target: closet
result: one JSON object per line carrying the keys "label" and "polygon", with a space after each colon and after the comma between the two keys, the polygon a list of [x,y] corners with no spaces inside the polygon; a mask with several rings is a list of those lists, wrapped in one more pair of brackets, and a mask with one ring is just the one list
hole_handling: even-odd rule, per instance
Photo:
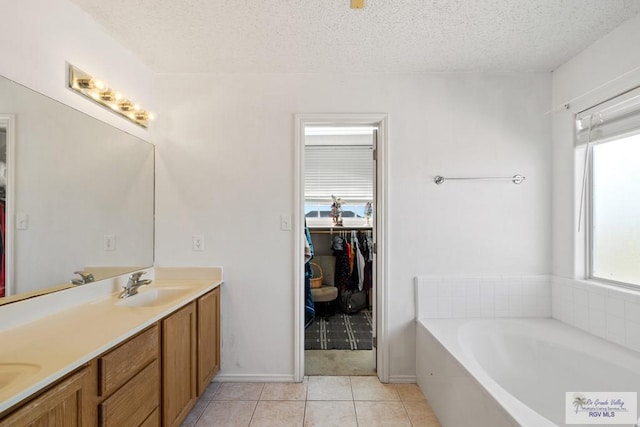
{"label": "closet", "polygon": [[325,125],[305,127],[304,201],[305,234],[313,257],[306,264],[305,293],[312,298],[306,298],[305,339],[305,375],[375,375],[374,352],[375,250],[375,220],[373,214],[375,203],[375,162],[374,157],[376,128],[363,126],[336,126]]}

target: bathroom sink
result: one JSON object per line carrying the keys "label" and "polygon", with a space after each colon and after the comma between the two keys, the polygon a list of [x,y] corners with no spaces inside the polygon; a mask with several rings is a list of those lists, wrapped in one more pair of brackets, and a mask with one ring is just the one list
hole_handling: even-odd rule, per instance
{"label": "bathroom sink", "polygon": [[117,301],[115,305],[122,307],[153,307],[165,305],[182,297],[189,293],[191,289],[187,287],[175,287],[171,288],[165,287],[160,287],[156,288],[152,288],[141,291],[137,294]]}
{"label": "bathroom sink", "polygon": [[0,390],[16,381],[34,374],[40,370],[40,366],[39,365],[23,363],[0,363]]}

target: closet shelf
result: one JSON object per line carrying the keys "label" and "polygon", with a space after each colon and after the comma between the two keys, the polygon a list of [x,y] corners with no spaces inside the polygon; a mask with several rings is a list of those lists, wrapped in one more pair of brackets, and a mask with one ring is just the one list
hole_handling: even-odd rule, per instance
{"label": "closet shelf", "polygon": [[342,232],[357,231],[370,231],[374,228],[371,226],[353,226],[331,227],[314,227],[308,226],[309,230],[311,234],[333,234]]}

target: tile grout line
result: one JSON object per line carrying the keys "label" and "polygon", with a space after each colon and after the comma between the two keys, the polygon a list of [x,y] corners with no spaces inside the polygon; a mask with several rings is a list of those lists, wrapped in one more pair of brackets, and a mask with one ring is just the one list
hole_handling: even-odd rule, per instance
{"label": "tile grout line", "polygon": [[264,389],[264,384],[262,384],[262,386],[260,394],[258,397],[258,400],[256,401],[256,405],[253,410],[248,424],[247,427],[251,427],[250,426],[253,420],[253,416],[254,417],[257,410],[258,403],[260,402],[260,398]]}
{"label": "tile grout line", "polygon": [[353,384],[351,380],[351,376],[348,376],[351,390],[352,404],[356,421],[356,425],[359,427],[361,425],[360,424],[357,411],[355,398],[353,390]]}
{"label": "tile grout line", "polygon": [[[209,406],[213,401],[213,399],[220,387],[221,386],[217,386],[217,387],[210,399],[207,402],[207,403],[200,414],[197,417],[194,423],[193,422],[193,427],[197,427],[197,425]],[[208,387],[207,385],[207,388],[212,386],[215,383],[211,382],[210,383]]]}

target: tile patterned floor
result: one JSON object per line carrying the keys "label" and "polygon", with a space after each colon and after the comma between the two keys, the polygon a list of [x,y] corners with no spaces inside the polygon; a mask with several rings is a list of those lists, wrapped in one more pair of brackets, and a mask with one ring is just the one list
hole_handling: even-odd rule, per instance
{"label": "tile patterned floor", "polygon": [[201,397],[181,427],[254,427],[258,426],[277,427],[323,427],[402,426],[441,427],[436,417],[418,386],[414,384],[381,384],[376,376],[311,376],[304,379],[303,383],[212,383]]}

